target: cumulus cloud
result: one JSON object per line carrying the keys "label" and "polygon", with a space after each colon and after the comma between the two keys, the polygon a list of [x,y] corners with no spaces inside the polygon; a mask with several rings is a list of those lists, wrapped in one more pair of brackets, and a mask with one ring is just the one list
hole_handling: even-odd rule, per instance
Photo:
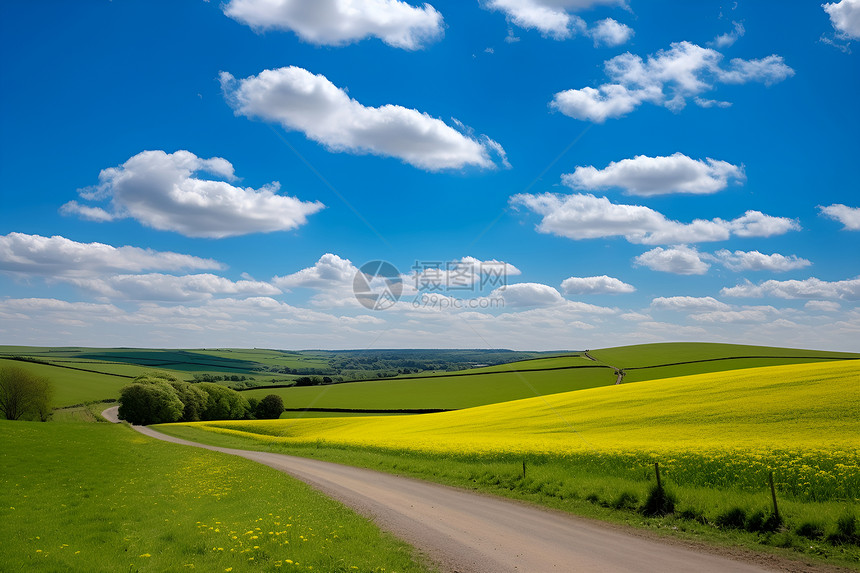
{"label": "cumulus cloud", "polygon": [[226,15],[257,30],[291,30],[307,42],[324,45],[343,45],[371,37],[375,37],[394,47],[410,50],[418,49],[442,36],[444,27],[442,15],[432,6],[426,3],[420,8],[398,0],[315,0],[311,2],[300,0],[231,0],[222,7]]}
{"label": "cumulus cloud", "polygon": [[608,81],[596,88],[590,87],[568,90],[556,93],[551,103],[551,107],[572,118],[600,123],[609,118],[622,117],[645,102],[663,106],[676,112],[684,108],[688,98],[695,98],[713,90],[718,83],[737,84],[756,82],[772,85],[792,76],[795,71],[785,64],[781,56],[773,55],[753,60],[733,59],[726,65],[722,65],[723,55],[712,48],[705,48],[685,41],[671,44],[669,50],[662,50],[644,59],[628,52],[606,61],[604,66]]}
{"label": "cumulus cloud", "polygon": [[63,280],[101,296],[113,299],[170,301],[182,301],[196,299],[208,299],[216,295],[234,295],[253,296],[282,294],[279,289],[266,282],[244,280],[234,281],[210,273],[178,276],[156,273],[137,275],[117,275],[101,278],[67,278]]}
{"label": "cumulus cloud", "polygon": [[724,190],[731,180],[738,182],[745,180],[744,170],[742,166],[737,166],[727,162],[708,158],[704,160],[695,160],[679,152],[669,156],[650,157],[641,155],[611,163],[605,169],[598,169],[593,166],[578,166],[573,173],[562,175],[562,182],[574,189],[595,190],[613,188],[620,188],[633,195],[651,196],[674,193],[709,194]]}
{"label": "cumulus cloud", "polygon": [[495,168],[494,156],[503,166],[508,166],[503,147],[486,136],[475,138],[451,127],[444,122],[425,113],[397,105],[370,107],[361,104],[322,75],[315,75],[302,68],[292,66],[262,71],[259,75],[237,80],[227,72],[221,73],[221,84],[224,95],[236,114],[279,123],[286,129],[299,131],[332,151],[395,157],[413,166],[430,171],[468,167]]}
{"label": "cumulus cloud", "polygon": [[516,283],[508,285],[502,289],[498,289],[492,292],[491,297],[498,297],[503,299],[506,307],[539,307],[556,305],[564,302],[564,299],[556,289],[550,286],[538,283]]}
{"label": "cumulus cloud", "polygon": [[703,260],[702,255],[694,248],[690,248],[683,244],[669,248],[657,247],[638,256],[634,259],[634,264],[648,267],[653,270],[684,275],[701,275],[706,273],[711,265]]}
{"label": "cumulus cloud", "polygon": [[138,272],[148,270],[213,269],[223,269],[224,265],[214,260],[171,252],[163,252],[129,246],[116,247],[101,243],[80,243],[61,236],[46,237],[13,232],[0,237],[0,270],[53,277],[66,276],[84,276],[107,272]]}
{"label": "cumulus cloud", "polygon": [[740,217],[729,222],[729,227],[732,233],[740,237],[766,237],[784,234],[790,231],[800,230],[801,228],[797,221],[789,218],[769,216],[758,211],[754,211],[750,210]]}
{"label": "cumulus cloud", "polygon": [[823,4],[822,6],[825,11],[829,15],[831,23],[839,38],[847,40],[854,39],[860,39],[860,0],[842,0],[838,2]]}
{"label": "cumulus cloud", "polygon": [[805,280],[790,280],[784,281],[768,280],[756,285],[748,281],[734,287],[728,287],[721,289],[721,295],[734,297],[757,298],[772,297],[786,299],[833,299],[856,300],[860,299],[860,278],[829,282],[813,277]]}
{"label": "cumulus cloud", "polygon": [[522,28],[538,30],[542,35],[559,40],[567,39],[577,34],[586,31],[587,26],[583,19],[573,14],[578,11],[601,5],[616,6],[625,6],[625,0],[485,0],[481,3],[486,8],[503,12],[511,23]]}
{"label": "cumulus cloud", "polygon": [[[79,191],[82,197],[89,201],[110,200],[110,212],[100,208],[94,209],[105,214],[95,220],[108,220],[132,217],[144,225],[160,230],[174,231],[190,237],[218,238],[264,232],[292,230],[307,222],[307,216],[324,208],[320,202],[304,202],[295,197],[276,194],[280,186],[276,181],[258,189],[238,187],[227,181],[236,181],[232,165],[223,158],[203,159],[184,149],[171,154],[157,150],[140,152],[120,166],[100,171],[99,185]],[[62,207],[61,212],[92,218],[93,209],[71,201]],[[204,172],[226,180],[208,179],[198,176]]]}
{"label": "cumulus cloud", "polygon": [[635,287],[616,278],[605,275],[600,276],[582,277],[571,277],[564,280],[561,284],[562,292],[569,295],[598,294],[618,294],[635,292]]}
{"label": "cumulus cloud", "polygon": [[776,253],[768,255],[755,251],[744,252],[739,250],[732,252],[724,249],[715,253],[716,259],[729,269],[735,271],[763,271],[784,272],[807,267],[813,264],[808,260],[792,255],[787,256]]}
{"label": "cumulus cloud", "polygon": [[350,260],[331,253],[325,253],[313,266],[285,276],[277,276],[272,279],[273,284],[282,288],[289,289],[298,287],[302,288],[329,289],[345,285],[351,285],[357,270]]}
{"label": "cumulus cloud", "polygon": [[634,34],[633,29],[611,18],[607,18],[597,22],[594,26],[589,29],[587,33],[593,40],[595,47],[604,46],[609,47],[613,47],[621,45],[627,42]]}
{"label": "cumulus cloud", "polygon": [[792,219],[771,216],[755,211],[748,211],[742,216],[730,221],[717,218],[712,220],[696,219],[687,224],[669,219],[659,212],[644,206],[612,203],[608,198],[585,194],[561,195],[545,193],[541,194],[518,194],[509,199],[513,206],[523,205],[543,217],[537,228],[539,232],[555,234],[577,240],[616,236],[622,236],[631,243],[656,245],[665,244],[691,243],[726,240],[734,234],[741,237],[778,235],[801,227]]}
{"label": "cumulus cloud", "polygon": [[651,307],[660,310],[667,310],[681,312],[725,311],[731,308],[728,304],[722,302],[712,297],[672,296],[674,297],[657,297],[652,300]]}
{"label": "cumulus cloud", "polygon": [[860,230],[860,208],[849,207],[843,204],[835,204],[827,206],[817,206],[822,215],[837,221],[843,224],[845,230]]}

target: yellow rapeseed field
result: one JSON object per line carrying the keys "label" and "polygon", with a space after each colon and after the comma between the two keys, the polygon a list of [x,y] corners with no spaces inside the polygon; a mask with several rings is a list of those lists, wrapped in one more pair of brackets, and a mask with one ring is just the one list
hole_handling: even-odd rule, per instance
{"label": "yellow rapeseed field", "polygon": [[656,459],[679,481],[706,486],[744,486],[749,482],[760,488],[761,476],[773,469],[782,489],[802,497],[850,499],[860,497],[860,361],[778,366],[688,376],[563,393],[443,413],[413,416],[206,422],[192,424],[208,430],[292,445],[315,443],[415,451],[431,454],[492,456],[496,454],[604,459],[607,465],[635,466]]}

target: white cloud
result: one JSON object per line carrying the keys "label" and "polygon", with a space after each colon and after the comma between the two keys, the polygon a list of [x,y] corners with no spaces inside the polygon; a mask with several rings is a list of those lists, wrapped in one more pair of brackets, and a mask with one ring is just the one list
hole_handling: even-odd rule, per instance
{"label": "white cloud", "polygon": [[584,20],[572,13],[599,5],[624,6],[626,0],[483,0],[482,5],[488,9],[502,11],[506,16],[509,22],[526,29],[535,29],[545,36],[560,40],[567,39],[578,33],[585,31],[586,25]]}
{"label": "white cloud", "polygon": [[[235,180],[232,164],[222,158],[202,159],[190,152],[182,150],[171,154],[157,150],[141,152],[118,167],[102,170],[99,176],[99,185],[81,190],[80,195],[87,200],[110,200],[111,207],[110,218],[133,218],[145,225],[160,230],[174,231],[190,237],[206,237],[215,238],[294,229],[307,222],[306,217],[322,209],[323,205],[318,202],[304,202],[294,197],[278,195],[279,184],[274,182],[259,189],[237,187],[225,181],[196,177],[199,173],[206,172],[230,181]],[[73,201],[63,205],[62,213],[86,216],[92,212]]]}
{"label": "white cloud", "polygon": [[595,190],[619,187],[631,194],[647,196],[675,193],[707,194],[717,192],[727,188],[730,179],[739,182],[745,180],[744,170],[742,166],[737,166],[727,162],[708,158],[704,160],[695,160],[679,152],[669,156],[650,157],[641,155],[611,163],[605,169],[598,169],[593,166],[578,166],[573,173],[561,176],[563,183],[575,189]]}
{"label": "white cloud", "polygon": [[498,289],[492,292],[491,297],[498,297],[503,298],[506,307],[511,307],[516,308],[520,307],[545,306],[551,306],[563,303],[564,299],[556,289],[547,285],[536,283],[518,283],[508,285],[502,289]]}
{"label": "white cloud", "polygon": [[720,66],[724,55],[711,48],[705,48],[685,41],[672,44],[669,50],[661,50],[646,59],[628,52],[606,61],[604,65],[609,81],[596,88],[588,87],[557,92],[551,103],[552,107],[573,118],[601,123],[607,119],[625,115],[645,102],[663,106],[673,111],[680,111],[686,104],[686,100],[713,90],[717,83],[741,84],[754,81],[770,85],[792,76],[795,72],[784,63],[782,57],[774,55],[755,60],[732,59],[726,67]]}
{"label": "white cloud", "polygon": [[117,247],[101,243],[80,243],[61,236],[46,237],[12,232],[0,238],[0,270],[53,277],[66,276],[82,277],[105,272],[138,272],[146,270],[223,269],[224,265],[216,261],[172,252],[163,252],[129,246]]}
{"label": "white cloud", "polygon": [[593,39],[595,47],[602,46],[613,47],[621,45],[627,42],[634,34],[633,29],[611,18],[607,18],[597,22],[593,27],[588,30],[587,34]]}
{"label": "white cloud", "polygon": [[843,204],[835,204],[827,206],[817,206],[821,214],[839,222],[843,224],[845,230],[860,230],[860,208],[849,207]]}
{"label": "white cloud", "polygon": [[839,2],[829,3],[821,5],[828,14],[832,25],[837,32],[837,36],[843,39],[860,39],[860,0],[842,0]]}
{"label": "white cloud", "polygon": [[716,252],[715,257],[726,267],[734,271],[764,271],[783,272],[807,267],[813,264],[808,260],[792,255],[787,256],[776,253],[768,255],[755,251],[744,252],[739,250],[732,252],[724,249]]}
{"label": "white cloud", "polygon": [[720,290],[722,296],[754,298],[773,297],[787,299],[831,299],[860,300],[860,278],[829,282],[812,277],[804,280],[789,280],[785,281],[769,280],[756,285],[748,281],[734,287],[727,287]]}
{"label": "white cloud", "polygon": [[770,316],[767,312],[760,310],[731,310],[729,311],[715,311],[690,315],[691,318],[699,322],[712,323],[761,323],[769,320]]}
{"label": "white cloud", "polygon": [[207,273],[201,274],[178,276],[156,273],[137,275],[118,275],[102,278],[67,278],[63,280],[107,298],[135,300],[180,301],[198,299],[208,299],[216,295],[234,295],[253,296],[282,294],[279,289],[266,282],[243,280],[234,282],[226,278]]}
{"label": "white cloud", "polygon": [[833,301],[809,300],[803,307],[811,311],[830,312],[838,312],[841,308],[840,303]]}
{"label": "white cloud", "polygon": [[703,260],[701,254],[694,248],[690,248],[683,244],[669,248],[657,247],[638,256],[634,260],[634,264],[645,266],[653,270],[684,275],[701,275],[706,273],[711,266]]}
{"label": "white cloud", "polygon": [[731,307],[727,304],[710,297],[672,296],[674,297],[657,297],[652,300],[651,307],[660,310],[667,310],[680,312],[705,311],[728,311]]}
{"label": "white cloud", "polygon": [[545,193],[541,194],[518,194],[510,198],[512,206],[522,205],[543,217],[537,228],[539,232],[550,233],[574,239],[585,239],[618,236],[624,236],[630,243],[645,244],[659,244],[690,243],[727,240],[732,234],[745,237],[774,235],[801,228],[795,220],[769,216],[756,211],[747,211],[742,217],[729,221],[717,218],[712,220],[696,219],[690,223],[683,223],[669,219],[661,213],[644,206],[611,203],[608,198],[585,194],[561,195]]}
{"label": "white cloud", "polygon": [[745,33],[745,29],[742,23],[738,22],[732,22],[733,26],[733,31],[717,36],[710,44],[717,48],[722,48],[731,46],[741,37],[743,37]]}
{"label": "white cloud", "polygon": [[710,108],[714,107],[721,108],[727,108],[732,106],[731,102],[702,98],[698,96],[694,98],[694,103],[699,106],[703,108]]}
{"label": "white cloud", "polygon": [[335,254],[325,253],[313,267],[306,268],[292,274],[273,278],[272,283],[279,287],[289,289],[299,287],[303,288],[330,289],[345,285],[351,286],[358,269],[348,259],[344,259]]}
{"label": "white cloud", "polygon": [[237,114],[279,123],[288,130],[296,130],[333,151],[396,157],[413,166],[432,171],[467,167],[496,168],[492,156],[496,156],[503,166],[508,166],[502,146],[485,136],[475,139],[456,130],[442,121],[422,112],[397,105],[367,107],[356,101],[322,75],[315,75],[302,68],[292,66],[264,71],[259,74],[237,81],[230,73],[222,72],[221,83],[225,98]]}
{"label": "white cloud", "polygon": [[729,222],[729,229],[736,235],[740,237],[766,237],[783,234],[789,231],[796,231],[802,229],[796,220],[788,218],[770,216],[757,211],[750,210],[740,217]]}
{"label": "white cloud", "polygon": [[596,294],[613,293],[611,294],[630,293],[635,292],[635,287],[616,278],[605,275],[600,276],[582,277],[571,277],[564,280],[561,284],[562,292],[569,295]]}
{"label": "white cloud", "polygon": [[370,37],[375,37],[392,46],[409,50],[418,49],[442,36],[444,27],[442,15],[430,5],[425,3],[422,7],[415,7],[400,0],[314,0],[310,2],[301,0],[231,0],[221,8],[226,15],[257,30],[291,30],[304,40],[312,43],[326,45],[343,45]]}

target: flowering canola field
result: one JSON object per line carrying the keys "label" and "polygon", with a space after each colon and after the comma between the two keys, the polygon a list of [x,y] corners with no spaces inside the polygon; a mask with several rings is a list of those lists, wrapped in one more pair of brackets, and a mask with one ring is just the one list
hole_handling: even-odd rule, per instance
{"label": "flowering canola field", "polygon": [[676,483],[706,487],[758,489],[772,470],[780,490],[804,500],[860,499],[860,361],[841,362],[777,366],[695,375],[549,395],[450,412],[416,416],[341,418],[314,418],[294,420],[204,422],[189,425],[202,429],[288,445],[321,444],[460,456],[509,456],[567,458],[630,474],[657,460]]}

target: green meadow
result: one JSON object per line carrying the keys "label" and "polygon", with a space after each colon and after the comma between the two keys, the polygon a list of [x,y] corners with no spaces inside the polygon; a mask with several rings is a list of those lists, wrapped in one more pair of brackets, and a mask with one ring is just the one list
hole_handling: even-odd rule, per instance
{"label": "green meadow", "polygon": [[0,457],[3,469],[0,478],[0,561],[3,571],[157,572],[172,571],[229,571],[422,572],[430,570],[416,560],[411,548],[383,533],[372,523],[279,471],[234,456],[167,443],[143,436],[123,425],[87,423],[0,422]]}

